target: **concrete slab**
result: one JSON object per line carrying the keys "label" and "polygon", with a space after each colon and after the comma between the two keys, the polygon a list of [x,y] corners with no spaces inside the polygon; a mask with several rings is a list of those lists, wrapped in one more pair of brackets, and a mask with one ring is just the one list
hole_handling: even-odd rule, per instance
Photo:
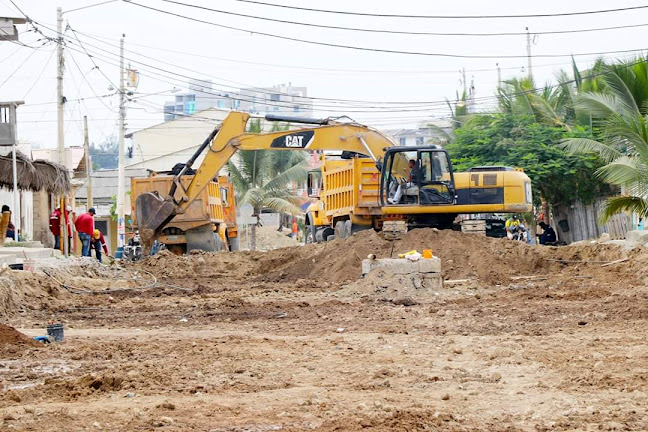
{"label": "concrete slab", "polygon": [[384,269],[387,273],[395,275],[404,275],[422,273],[441,273],[441,261],[437,256],[430,259],[426,259],[422,258],[418,261],[411,261],[407,259],[397,259],[387,258],[370,260],[372,259],[365,259],[362,263],[362,274],[365,275],[376,269]]}
{"label": "concrete slab", "polygon": [[15,247],[0,247],[0,256],[7,255],[13,255],[17,257],[31,259],[37,259],[48,258],[53,256],[53,249],[47,248],[37,248]]}
{"label": "concrete slab", "polygon": [[626,233],[626,241],[632,244],[643,244],[648,243],[648,231],[640,230],[633,230]]}
{"label": "concrete slab", "polygon": [[15,264],[17,263],[17,259],[16,255],[4,254],[5,255],[0,255],[0,265],[5,264],[9,265],[11,264]]}

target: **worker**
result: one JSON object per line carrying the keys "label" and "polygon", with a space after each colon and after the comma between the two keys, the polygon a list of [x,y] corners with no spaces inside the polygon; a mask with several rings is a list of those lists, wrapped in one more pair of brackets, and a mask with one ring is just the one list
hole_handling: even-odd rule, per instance
{"label": "worker", "polygon": [[60,206],[57,206],[51,214],[49,218],[49,228],[54,237],[54,249],[60,249],[61,224],[61,213]]}
{"label": "worker", "polygon": [[109,254],[107,247],[103,234],[99,229],[95,229],[93,233],[92,245],[95,250],[97,261],[102,262],[101,253],[102,248],[106,255],[110,255]]}
{"label": "worker", "polygon": [[78,216],[75,222],[75,226],[79,236],[82,246],[82,256],[87,257],[91,256],[90,250],[91,246],[91,240],[94,234],[94,216],[96,212],[94,208],[90,208],[87,212]]}
{"label": "worker", "polygon": [[15,235],[15,227],[11,221],[11,217],[12,213],[8,205],[2,205],[2,223],[6,228],[2,231],[6,231],[5,238],[9,238],[13,239]]}
{"label": "worker", "polygon": [[297,218],[293,218],[292,227],[292,238],[295,239],[297,238],[298,230]]}
{"label": "worker", "polygon": [[505,227],[507,238],[511,240],[517,235],[519,230],[526,231],[526,229],[517,214],[515,214],[507,220],[505,224]]}
{"label": "worker", "polygon": [[541,245],[554,244],[557,242],[557,237],[554,229],[550,226],[544,222],[540,222],[539,225],[542,228],[543,232],[539,237],[539,242]]}
{"label": "worker", "polygon": [[414,195],[418,194],[418,188],[421,182],[422,176],[421,170],[416,167],[416,161],[413,159],[408,161],[409,169],[408,181],[404,184],[399,185],[393,199],[388,199],[389,204],[399,204],[403,194],[410,195]]}

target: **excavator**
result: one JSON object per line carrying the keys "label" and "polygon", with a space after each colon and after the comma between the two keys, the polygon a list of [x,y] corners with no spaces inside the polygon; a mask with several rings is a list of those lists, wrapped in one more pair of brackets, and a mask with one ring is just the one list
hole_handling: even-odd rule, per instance
{"label": "excavator", "polygon": [[[299,129],[262,133],[246,133],[246,126],[251,114],[232,111],[202,144],[173,180],[169,192],[162,195],[157,191],[143,193],[137,197],[135,208],[142,240],[145,245],[150,245],[173,218],[186,212],[192,203],[238,150],[319,151],[323,153],[340,152],[356,164],[350,169],[342,162],[323,163],[321,169],[324,174],[320,190],[324,192],[311,207],[320,210],[320,215],[307,221],[312,232],[330,229],[341,238],[352,232],[354,225],[363,228],[385,229],[390,222],[398,221],[415,227],[426,226],[448,227],[459,213],[506,212],[531,211],[531,187],[529,178],[522,172],[505,167],[485,167],[483,171],[454,174],[447,151],[435,146],[415,147],[396,146],[391,139],[375,129],[356,123],[345,117],[320,119],[273,115],[265,115],[266,120],[306,125]],[[206,155],[189,183],[182,177],[206,149]],[[416,188],[408,181],[408,172],[414,165],[420,174]],[[401,199],[394,202],[399,186]],[[309,191],[313,180],[309,175]],[[459,175],[460,185],[454,182]],[[326,236],[316,236],[326,241]]]}

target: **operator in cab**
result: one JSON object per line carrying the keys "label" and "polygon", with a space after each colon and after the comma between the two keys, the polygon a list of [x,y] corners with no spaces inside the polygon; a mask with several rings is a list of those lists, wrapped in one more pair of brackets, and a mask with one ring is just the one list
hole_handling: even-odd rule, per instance
{"label": "operator in cab", "polygon": [[410,159],[408,164],[409,168],[408,177],[408,181],[405,183],[399,185],[395,193],[393,198],[389,198],[388,201],[391,204],[396,204],[400,203],[403,195],[417,195],[419,186],[421,183],[422,177],[422,173],[420,169],[416,166],[416,160]]}

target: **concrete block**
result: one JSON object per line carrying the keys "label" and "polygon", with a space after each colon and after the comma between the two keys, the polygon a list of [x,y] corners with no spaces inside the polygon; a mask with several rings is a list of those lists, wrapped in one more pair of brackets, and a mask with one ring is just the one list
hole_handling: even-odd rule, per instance
{"label": "concrete block", "polygon": [[418,261],[411,261],[407,259],[393,259],[389,258],[370,260],[372,259],[365,259],[362,263],[362,274],[365,275],[376,269],[382,269],[388,273],[394,275],[405,275],[421,273],[441,273],[441,261],[437,256],[430,259],[426,259],[422,258]]}
{"label": "concrete block", "polygon": [[47,248],[36,248],[14,247],[0,247],[0,256],[7,255],[14,255],[20,258],[35,259],[50,258],[53,254],[53,249]]}
{"label": "concrete block", "polygon": [[643,244],[648,243],[648,231],[640,230],[631,230],[633,231],[628,231],[626,234],[626,241],[633,244]]}
{"label": "concrete block", "polygon": [[11,265],[9,264],[14,264],[18,261],[16,255],[4,254],[0,256],[0,265],[4,264]]}

